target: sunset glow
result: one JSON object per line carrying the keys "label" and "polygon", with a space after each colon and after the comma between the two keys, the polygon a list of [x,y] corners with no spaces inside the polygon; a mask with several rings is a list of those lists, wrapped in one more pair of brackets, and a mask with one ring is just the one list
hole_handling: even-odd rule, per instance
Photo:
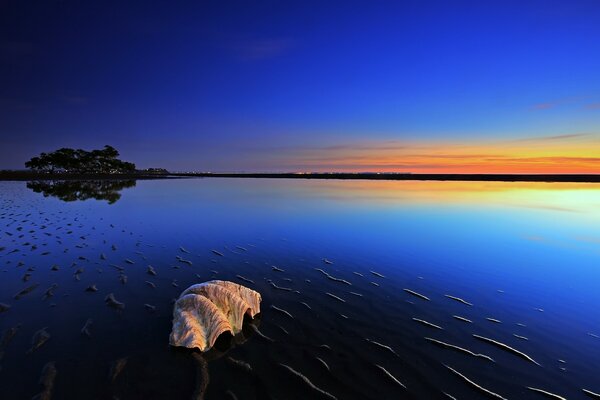
{"label": "sunset glow", "polygon": [[359,142],[343,146],[333,146],[294,151],[284,154],[290,163],[290,170],[300,167],[310,171],[397,172],[426,173],[517,173],[550,174],[558,173],[581,174],[600,173],[600,155],[597,150],[600,146],[600,135],[587,134],[527,138],[507,141],[495,141],[449,142],[419,142],[385,141]]}
{"label": "sunset glow", "polygon": [[0,23],[6,34],[0,42],[0,149],[0,169],[21,169],[30,156],[61,147],[93,149],[109,144],[141,168],[155,167],[188,172],[355,172],[600,174],[600,44],[599,3],[591,0],[557,1],[448,2],[429,0],[354,4],[339,2],[190,2],[181,8],[152,3],[141,6],[132,3],[93,5],[85,3],[41,4],[32,15],[21,2],[9,2],[0,9]]}

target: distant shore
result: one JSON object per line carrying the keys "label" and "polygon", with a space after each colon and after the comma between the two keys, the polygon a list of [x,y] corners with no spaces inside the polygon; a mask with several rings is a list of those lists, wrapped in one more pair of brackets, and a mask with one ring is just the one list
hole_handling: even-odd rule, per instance
{"label": "distant shore", "polygon": [[176,173],[171,176],[188,177],[243,178],[296,179],[327,179],[350,180],[395,180],[418,181],[493,181],[516,182],[577,182],[600,183],[600,174],[437,174],[369,173],[184,173],[178,174]]}
{"label": "distant shore", "polygon": [[562,182],[585,183],[600,183],[600,174],[423,174],[395,173],[179,173],[157,174],[140,173],[124,174],[63,174],[40,173],[25,171],[0,171],[0,181],[60,180],[118,180],[133,179],[140,180],[190,178],[196,177],[209,178],[229,178],[306,179],[363,180],[392,180],[415,181],[465,181],[530,182]]}
{"label": "distant shore", "polygon": [[184,178],[184,176],[175,176],[168,174],[135,173],[117,174],[78,174],[56,173],[42,173],[26,171],[10,171],[4,170],[0,172],[0,181],[21,181],[44,180],[140,180],[163,179],[169,179]]}

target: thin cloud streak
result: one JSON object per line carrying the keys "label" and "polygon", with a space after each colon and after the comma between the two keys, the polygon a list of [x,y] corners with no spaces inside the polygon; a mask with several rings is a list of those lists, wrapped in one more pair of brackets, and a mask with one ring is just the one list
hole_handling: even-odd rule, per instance
{"label": "thin cloud streak", "polygon": [[558,140],[578,138],[584,137],[588,137],[592,134],[588,133],[575,133],[571,134],[567,134],[547,136],[530,137],[521,139],[517,139],[514,141],[553,141]]}
{"label": "thin cloud streak", "polygon": [[[373,140],[366,142],[327,144],[322,146],[306,146],[283,148],[273,152],[265,148],[265,158],[278,167],[290,170],[323,171],[424,172],[453,173],[600,173],[600,159],[593,150],[600,144],[598,135],[587,133],[573,133],[571,134],[551,135],[496,142],[474,141],[467,143],[454,142],[382,141]],[[392,142],[396,146],[389,146]]]}

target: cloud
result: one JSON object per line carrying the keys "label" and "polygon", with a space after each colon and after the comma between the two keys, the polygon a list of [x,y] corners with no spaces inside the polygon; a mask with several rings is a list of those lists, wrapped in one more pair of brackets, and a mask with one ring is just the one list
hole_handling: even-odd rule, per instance
{"label": "cloud", "polygon": [[387,138],[336,142],[330,137],[326,143],[313,142],[279,145],[263,147],[253,144],[245,151],[252,151],[254,158],[260,152],[262,163],[287,170],[314,171],[356,171],[391,172],[398,171],[464,173],[600,173],[600,156],[595,155],[594,150],[600,142],[600,137],[595,133],[567,133],[508,140],[472,139],[459,141],[427,141],[415,139],[391,139]]}
{"label": "cloud", "polygon": [[586,105],[585,108],[589,110],[600,110],[600,102],[595,102],[597,103],[591,103]]}
{"label": "cloud", "polygon": [[573,208],[555,206],[542,204],[520,204],[517,206],[521,207],[535,209],[544,210],[574,213],[582,212],[581,211]]}
{"label": "cloud", "polygon": [[560,103],[545,102],[547,103],[542,103],[536,104],[532,106],[532,109],[537,110],[545,110],[553,108],[554,108]]}
{"label": "cloud", "polygon": [[572,134],[566,134],[556,135],[544,136],[530,137],[519,139],[514,140],[515,142],[532,141],[551,141],[564,140],[576,138],[586,137],[592,135],[589,133],[574,133]]}
{"label": "cloud", "polygon": [[279,146],[269,147],[268,149],[262,148],[260,150],[271,150],[299,152],[319,152],[352,151],[362,151],[385,150],[399,150],[411,148],[415,148],[403,142],[395,140],[381,140],[383,141],[361,142],[350,142],[322,145],[298,145],[294,146],[290,145],[286,146]]}
{"label": "cloud", "polygon": [[535,104],[529,109],[533,110],[546,110],[555,108],[563,105],[581,102],[589,98],[589,96],[569,96],[571,97],[566,97],[552,101],[543,102]]}
{"label": "cloud", "polygon": [[600,157],[596,157],[558,156],[536,157],[517,157],[503,156],[505,157],[493,158],[488,158],[484,161],[495,162],[500,162],[518,164],[534,164],[541,163],[554,164],[559,165],[565,163],[578,163],[593,164],[600,163]]}
{"label": "cloud", "polygon": [[596,244],[600,244],[600,238],[590,237],[575,237],[575,241],[576,240],[584,242]]}

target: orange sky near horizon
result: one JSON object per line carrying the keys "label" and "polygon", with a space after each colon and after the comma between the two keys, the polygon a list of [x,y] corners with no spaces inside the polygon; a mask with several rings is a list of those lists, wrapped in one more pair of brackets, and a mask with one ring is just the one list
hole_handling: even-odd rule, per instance
{"label": "orange sky near horizon", "polygon": [[600,134],[570,134],[497,141],[485,140],[457,141],[424,141],[374,140],[307,148],[289,149],[278,154],[280,161],[292,170],[313,171],[386,172],[439,173],[520,173],[543,174],[600,174]]}

